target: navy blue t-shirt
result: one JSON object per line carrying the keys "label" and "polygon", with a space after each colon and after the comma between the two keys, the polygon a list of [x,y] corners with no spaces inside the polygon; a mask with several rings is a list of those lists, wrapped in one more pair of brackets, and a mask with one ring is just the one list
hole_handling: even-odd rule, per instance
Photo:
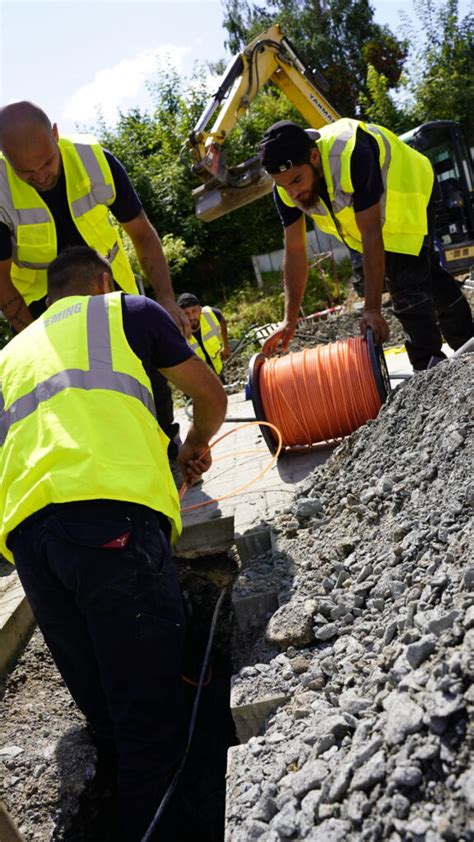
{"label": "navy blue t-shirt", "polygon": [[[48,207],[54,219],[57,235],[57,243],[58,253],[68,246],[82,245],[86,244],[74,222],[71,215],[67,198],[64,168],[57,183],[53,189],[40,193],[41,197]],[[122,164],[112,153],[104,149],[105,156],[110,166],[115,187],[116,197],[109,209],[118,222],[125,223],[135,218],[141,211],[142,205],[138,196],[134,189]],[[10,230],[6,224],[0,222],[0,260],[10,259],[12,255],[12,243]]]}
{"label": "navy blue t-shirt", "polygon": [[142,362],[146,374],[151,378],[152,372],[159,368],[170,368],[179,364],[194,356],[194,353],[170,316],[164,308],[153,300],[140,295],[125,295],[121,297],[124,331],[129,345]]}
{"label": "navy blue t-shirt", "polygon": [[[351,158],[351,177],[354,190],[353,197],[353,208],[355,213],[361,212],[376,204],[380,199],[384,191],[379,160],[379,152],[377,142],[365,132],[358,130],[353,152]],[[298,220],[304,212],[296,207],[290,207],[285,205],[274,186],[273,193],[274,201],[284,227],[285,228]],[[326,205],[330,207],[330,202],[326,184],[323,178],[320,187],[320,197]]]}

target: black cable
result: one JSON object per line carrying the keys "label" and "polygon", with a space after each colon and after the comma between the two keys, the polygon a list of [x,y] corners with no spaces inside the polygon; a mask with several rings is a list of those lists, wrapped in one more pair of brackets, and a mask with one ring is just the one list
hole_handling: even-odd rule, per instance
{"label": "black cable", "polygon": [[167,805],[173,794],[187,759],[194,731],[199,703],[206,673],[211,650],[220,607],[225,594],[226,588],[222,588],[214,609],[206,650],[201,670],[189,728],[187,745],[180,765],[173,778],[147,830],[141,840],[141,842],[150,842],[153,833],[164,812]]}

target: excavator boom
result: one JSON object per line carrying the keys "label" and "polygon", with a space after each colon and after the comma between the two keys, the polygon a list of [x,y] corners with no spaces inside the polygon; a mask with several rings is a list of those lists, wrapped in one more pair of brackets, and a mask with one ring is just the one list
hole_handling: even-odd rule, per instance
{"label": "excavator boom", "polygon": [[[272,180],[263,169],[257,156],[234,167],[226,167],[223,144],[263,86],[270,80],[282,90],[312,128],[318,128],[338,119],[340,115],[325,96],[327,85],[322,75],[307,68],[288,39],[282,33],[279,26],[275,25],[256,38],[231,62],[217,91],[208,104],[185,144],[190,151],[193,171],[204,183],[193,191],[196,215],[204,221],[211,221],[268,193],[272,188]],[[219,113],[212,127],[208,130],[208,123],[219,108]]]}

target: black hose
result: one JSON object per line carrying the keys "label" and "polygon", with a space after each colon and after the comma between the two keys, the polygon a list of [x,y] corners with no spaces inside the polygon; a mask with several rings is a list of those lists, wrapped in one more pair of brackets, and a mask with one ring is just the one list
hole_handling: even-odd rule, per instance
{"label": "black hose", "polygon": [[150,842],[152,836],[177,785],[187,759],[194,731],[199,703],[210,656],[216,626],[219,612],[225,594],[226,588],[222,588],[216,603],[214,610],[205,654],[201,670],[189,728],[187,743],[184,754],[179,767],[176,772],[147,830],[141,840],[141,842]]}

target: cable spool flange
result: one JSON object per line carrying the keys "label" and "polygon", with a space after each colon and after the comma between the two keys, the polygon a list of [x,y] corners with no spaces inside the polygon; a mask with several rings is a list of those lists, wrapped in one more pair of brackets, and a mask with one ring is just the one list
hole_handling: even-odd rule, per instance
{"label": "cable spool flange", "polygon": [[[266,356],[261,352],[252,356],[249,365],[249,382],[250,392],[256,420],[259,421],[267,421],[261,399],[259,379],[261,367],[266,362]],[[272,455],[276,453],[278,444],[273,437],[269,428],[261,424],[260,428],[262,435]]]}
{"label": "cable spool flange", "polygon": [[382,346],[375,344],[372,330],[368,328],[366,336],[369,352],[369,356],[378,392],[382,403],[384,403],[391,391],[390,379],[385,357]]}

